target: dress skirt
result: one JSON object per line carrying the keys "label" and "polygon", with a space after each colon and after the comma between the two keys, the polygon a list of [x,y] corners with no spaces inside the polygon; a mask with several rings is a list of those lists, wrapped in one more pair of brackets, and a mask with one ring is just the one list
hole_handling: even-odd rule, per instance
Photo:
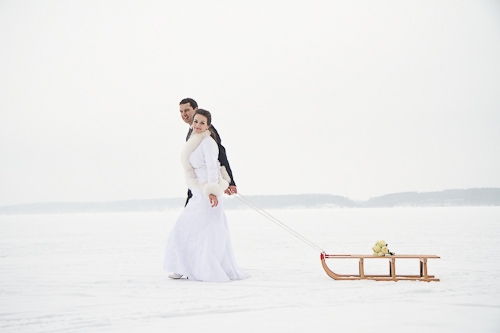
{"label": "dress skirt", "polygon": [[181,274],[193,280],[211,282],[226,282],[248,278],[249,276],[237,264],[233,250],[226,216],[223,207],[223,198],[219,198],[219,203],[217,207],[211,207],[209,200],[200,190],[196,189],[192,191],[193,196],[179,216],[168,237],[167,242],[164,261],[164,269],[170,272]]}

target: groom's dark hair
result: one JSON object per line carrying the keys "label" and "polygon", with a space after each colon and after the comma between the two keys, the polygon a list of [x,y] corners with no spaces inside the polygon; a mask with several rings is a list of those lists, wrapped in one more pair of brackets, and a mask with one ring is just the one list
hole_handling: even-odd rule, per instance
{"label": "groom's dark hair", "polygon": [[180,101],[179,105],[184,104],[185,104],[189,103],[192,108],[195,109],[199,106],[198,105],[196,101],[194,99],[190,98],[186,98]]}

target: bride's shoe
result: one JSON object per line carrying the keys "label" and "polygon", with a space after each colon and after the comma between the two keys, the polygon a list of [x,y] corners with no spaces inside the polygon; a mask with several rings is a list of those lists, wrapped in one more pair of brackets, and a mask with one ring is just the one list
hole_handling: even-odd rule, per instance
{"label": "bride's shoe", "polygon": [[168,277],[172,279],[179,279],[184,275],[180,274],[174,273],[168,276]]}

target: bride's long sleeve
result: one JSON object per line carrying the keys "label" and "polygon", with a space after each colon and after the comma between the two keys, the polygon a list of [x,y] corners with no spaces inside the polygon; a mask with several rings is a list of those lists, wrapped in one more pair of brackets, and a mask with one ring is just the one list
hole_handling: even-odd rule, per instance
{"label": "bride's long sleeve", "polygon": [[204,185],[203,191],[206,195],[213,194],[218,197],[224,194],[223,189],[218,185],[219,181],[220,169],[220,164],[218,160],[218,147],[215,141],[210,137],[203,140],[202,145],[203,156],[205,160],[205,164],[207,169],[207,184]]}

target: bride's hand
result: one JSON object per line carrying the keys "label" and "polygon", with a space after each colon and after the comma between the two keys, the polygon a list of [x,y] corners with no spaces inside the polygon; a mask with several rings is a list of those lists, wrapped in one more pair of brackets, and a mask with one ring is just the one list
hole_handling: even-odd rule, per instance
{"label": "bride's hand", "polygon": [[217,197],[213,194],[210,194],[209,197],[210,203],[212,207],[216,207],[218,205],[218,201]]}

